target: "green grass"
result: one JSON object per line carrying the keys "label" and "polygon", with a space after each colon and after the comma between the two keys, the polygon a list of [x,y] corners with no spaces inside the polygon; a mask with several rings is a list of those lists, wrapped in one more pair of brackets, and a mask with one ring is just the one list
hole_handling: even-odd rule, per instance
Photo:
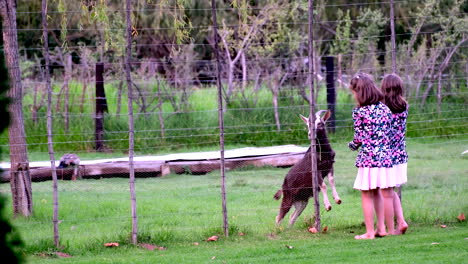
{"label": "green grass", "polygon": [[[31,263],[288,263],[292,262],[305,263],[318,262],[337,263],[462,263],[467,256],[468,230],[466,222],[459,223],[456,218],[461,213],[468,213],[466,194],[468,190],[467,165],[468,156],[459,154],[468,148],[466,136],[451,140],[409,141],[408,148],[410,156],[408,182],[403,188],[403,208],[410,227],[406,235],[379,239],[372,241],[355,241],[352,236],[364,232],[359,192],[352,189],[355,173],[354,160],[356,153],[347,150],[345,141],[334,143],[333,147],[337,153],[335,171],[338,191],[343,201],[342,205],[334,205],[331,212],[321,212],[322,225],[330,228],[326,234],[312,234],[307,231],[313,207],[309,206],[293,228],[286,228],[286,220],[280,229],[273,224],[280,203],[271,198],[280,185],[288,169],[272,168],[248,168],[227,172],[227,201],[230,237],[223,236],[219,172],[196,176],[172,174],[162,178],[138,178],[136,182],[138,208],[139,242],[167,247],[165,251],[151,251],[130,245],[131,220],[128,179],[120,178],[76,181],[59,181],[60,221],[61,251],[74,256],[70,259],[51,257],[46,254],[56,251],[53,246],[52,217],[52,182],[33,183],[34,215],[30,219],[18,218],[12,220],[26,244],[24,251]],[[102,245],[107,242],[120,242],[119,248],[106,248]],[[0,188],[0,192],[10,195],[10,186],[4,183]],[[205,242],[212,235],[221,236],[218,242]],[[445,224],[448,228],[441,228],[440,224]],[[11,218],[11,207],[7,213]]]}

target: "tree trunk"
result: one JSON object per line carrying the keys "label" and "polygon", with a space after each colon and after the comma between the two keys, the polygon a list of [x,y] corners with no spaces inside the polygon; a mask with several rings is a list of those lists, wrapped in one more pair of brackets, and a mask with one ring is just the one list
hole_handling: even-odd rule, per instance
{"label": "tree trunk", "polygon": [[279,132],[281,131],[281,127],[279,115],[278,106],[278,92],[279,88],[277,83],[273,83],[274,87],[272,87],[273,91],[273,99],[272,97],[273,102],[274,114],[275,122],[277,130],[277,132]]}
{"label": "tree trunk", "polygon": [[84,111],[84,106],[86,95],[87,87],[88,82],[90,81],[88,60],[88,56],[86,53],[86,55],[82,53],[81,56],[81,67],[82,65],[81,73],[81,77],[83,85],[82,90],[81,100],[80,107],[80,113],[83,113]]}
{"label": "tree trunk", "polygon": [[343,88],[342,71],[342,54],[338,54],[337,61],[338,59],[337,64],[337,80],[339,80],[339,88],[341,89]]}
{"label": "tree trunk", "polygon": [[71,78],[72,72],[72,57],[70,53],[65,56],[64,63],[65,72],[63,88],[64,90],[64,125],[65,133],[68,134],[69,130],[69,82]]}
{"label": "tree trunk", "polygon": [[245,53],[243,52],[241,56],[242,74],[242,89],[244,92],[247,86],[247,82],[248,78],[247,73],[247,65]]}
{"label": "tree trunk", "polygon": [[231,62],[229,62],[228,69],[228,89],[225,95],[226,107],[228,103],[229,105],[231,95],[232,95],[234,88],[234,70],[235,64]]}
{"label": "tree trunk", "polygon": [[428,81],[427,85],[427,89],[424,92],[421,99],[421,107],[423,107],[424,106],[429,95],[433,85],[434,81],[433,77],[432,79],[431,77]]}
{"label": "tree trunk", "polygon": [[160,127],[160,134],[163,142],[165,142],[165,125],[163,115],[163,100],[161,92],[161,84],[159,80],[157,80],[157,88],[158,106],[158,115]]}
{"label": "tree trunk", "polygon": [[38,109],[37,104],[38,104],[37,102],[38,90],[40,85],[33,85],[33,103],[31,107],[30,106],[31,113],[31,117],[34,124],[37,124],[38,120],[37,113]]}
{"label": "tree trunk", "polygon": [[24,125],[22,107],[22,92],[21,73],[19,65],[16,16],[16,4],[14,0],[0,0],[0,10],[3,22],[3,37],[6,65],[9,70],[8,75],[9,76],[10,90],[6,93],[11,99],[11,103],[8,108],[11,118],[9,129],[10,159],[11,166],[10,171],[13,208],[14,215],[31,216],[33,209],[31,181]]}
{"label": "tree trunk", "polygon": [[466,87],[468,87],[468,61],[465,66],[466,80]]}
{"label": "tree trunk", "polygon": [[442,87],[442,83],[441,79],[442,77],[442,73],[440,70],[438,78],[437,96],[437,110],[440,115],[441,109],[441,103],[442,97],[441,93]]}
{"label": "tree trunk", "polygon": [[120,118],[121,106],[122,97],[123,87],[123,80],[119,81],[118,90],[117,104],[116,109],[116,116],[118,120]]}

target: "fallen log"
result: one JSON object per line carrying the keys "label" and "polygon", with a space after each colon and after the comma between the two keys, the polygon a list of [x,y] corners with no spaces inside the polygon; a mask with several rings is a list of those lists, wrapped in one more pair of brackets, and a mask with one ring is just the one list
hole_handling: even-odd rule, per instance
{"label": "fallen log", "polygon": [[[199,153],[191,153],[173,154],[162,156],[155,156],[135,157],[134,161],[135,177],[141,178],[146,177],[160,177],[171,173],[201,175],[220,169],[219,152],[201,152]],[[266,166],[279,167],[288,167],[292,166],[302,158],[307,148],[303,148],[289,145],[285,146],[260,148],[248,148],[226,151],[225,165],[227,170],[231,170],[247,166],[260,167]],[[129,163],[127,158],[112,159],[88,161],[82,161],[79,167],[79,174],[84,179],[94,179],[116,177],[123,177],[127,178],[129,175]],[[30,167],[31,180],[36,182],[51,180],[51,173],[50,162],[38,162],[37,163],[31,162]],[[73,169],[57,169],[57,179],[70,180],[72,175]],[[10,178],[10,174],[6,164],[3,164],[3,170],[0,174],[0,182],[9,182]]]}

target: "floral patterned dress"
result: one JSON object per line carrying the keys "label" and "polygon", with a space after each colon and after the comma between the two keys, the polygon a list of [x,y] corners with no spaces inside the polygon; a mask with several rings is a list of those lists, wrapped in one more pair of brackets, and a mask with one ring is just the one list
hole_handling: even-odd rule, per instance
{"label": "floral patterned dress", "polygon": [[393,164],[392,157],[392,145],[391,137],[393,133],[392,124],[392,113],[388,107],[380,102],[378,103],[353,109],[354,132],[355,131],[353,140],[348,145],[351,150],[359,150],[355,164],[358,169],[358,173],[354,185],[354,189],[365,190],[393,187],[398,184],[394,178],[395,174],[392,169]]}
{"label": "floral patterned dress", "polygon": [[407,182],[407,167],[408,155],[406,149],[406,142],[405,138],[406,130],[406,125],[408,114],[408,109],[400,113],[392,113],[392,135],[391,139],[392,153],[393,172],[396,185],[398,187]]}
{"label": "floral patterned dress", "polygon": [[406,142],[405,138],[406,130],[406,126],[408,114],[408,108],[406,110],[400,113],[392,113],[392,122],[393,134],[391,138],[392,154],[392,161],[393,165],[397,165],[407,163],[408,159],[408,155],[406,149]]}
{"label": "floral patterned dress", "polygon": [[388,132],[392,130],[392,114],[389,108],[383,103],[379,102],[379,103],[362,107],[356,108],[353,110],[354,132],[354,139],[349,144],[350,149],[356,150],[360,147],[359,153],[356,159],[356,167],[392,167],[391,143],[390,136]]}

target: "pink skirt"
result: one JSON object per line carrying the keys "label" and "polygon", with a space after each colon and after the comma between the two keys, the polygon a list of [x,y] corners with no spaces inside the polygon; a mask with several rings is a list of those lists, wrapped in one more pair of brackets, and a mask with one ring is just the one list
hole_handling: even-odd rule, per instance
{"label": "pink skirt", "polygon": [[407,182],[407,164],[405,163],[403,164],[396,165],[391,168],[373,168],[359,167],[358,170],[357,176],[354,183],[354,189],[363,190],[370,190],[379,188],[383,189],[391,187],[397,187]]}

